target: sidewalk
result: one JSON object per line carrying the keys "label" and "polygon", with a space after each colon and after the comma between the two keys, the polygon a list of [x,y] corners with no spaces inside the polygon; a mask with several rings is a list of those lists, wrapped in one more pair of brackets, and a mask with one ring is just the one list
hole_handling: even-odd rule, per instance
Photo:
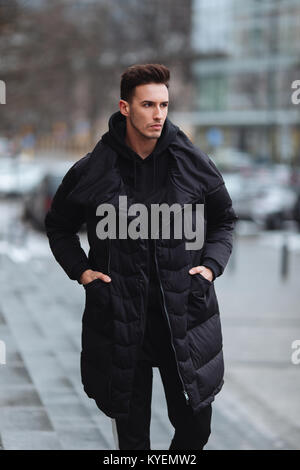
{"label": "sidewalk", "polygon": [[[69,280],[52,257],[33,257],[29,262],[17,263],[3,253],[0,258],[0,339],[5,341],[7,349],[6,365],[0,365],[0,446],[5,449],[114,449],[111,422],[84,393],[81,385],[79,364],[81,323],[84,301],[82,286]],[[212,434],[206,449],[300,449],[299,405],[300,366],[293,365],[290,360],[292,339],[300,339],[299,291],[300,268],[299,255],[295,254],[291,261],[291,275],[286,284],[278,278],[278,250],[264,242],[263,237],[241,238],[236,245],[236,270],[232,272],[229,265],[224,275],[215,281],[222,319],[226,374],[224,387],[216,397],[213,407]],[[151,432],[152,449],[168,449],[174,430],[168,419],[164,394],[158,370],[154,368]]]}

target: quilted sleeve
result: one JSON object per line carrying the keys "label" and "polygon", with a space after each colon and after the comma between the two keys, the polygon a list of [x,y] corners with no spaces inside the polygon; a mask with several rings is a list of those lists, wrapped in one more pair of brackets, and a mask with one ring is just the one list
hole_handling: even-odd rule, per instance
{"label": "quilted sleeve", "polygon": [[73,204],[66,200],[67,196],[77,182],[79,178],[84,157],[81,161],[75,163],[69,170],[64,177],[54,196],[51,206],[46,215],[44,223],[51,250],[55,258],[71,280],[75,280],[79,281],[81,275],[85,270],[90,268],[87,256],[85,252],[81,246],[79,237],[77,233],[85,221],[85,212],[83,206]]}
{"label": "quilted sleeve", "polygon": [[233,245],[233,233],[236,222],[238,218],[232,206],[232,201],[224,183],[213,190],[206,194],[205,201],[205,215],[207,222],[206,236],[203,248],[202,259],[202,265],[210,268],[214,274],[214,279],[222,274],[227,264],[231,254]]}

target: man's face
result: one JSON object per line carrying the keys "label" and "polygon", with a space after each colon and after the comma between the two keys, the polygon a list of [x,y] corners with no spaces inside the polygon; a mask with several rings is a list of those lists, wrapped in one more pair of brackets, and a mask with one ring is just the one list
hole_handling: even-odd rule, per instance
{"label": "man's face", "polygon": [[126,104],[127,113],[122,113],[126,115],[129,124],[135,131],[144,137],[150,139],[157,139],[160,137],[165,120],[167,116],[168,110],[169,95],[167,87],[163,84],[151,83],[150,84],[140,85],[135,88],[135,92],[130,103],[122,102]]}

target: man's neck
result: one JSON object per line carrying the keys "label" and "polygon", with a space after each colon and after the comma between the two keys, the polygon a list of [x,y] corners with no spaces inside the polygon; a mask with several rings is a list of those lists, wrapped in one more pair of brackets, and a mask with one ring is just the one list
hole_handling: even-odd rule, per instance
{"label": "man's neck", "polygon": [[131,133],[127,128],[126,133],[125,139],[126,145],[127,145],[133,150],[143,159],[144,159],[151,154],[155,147],[158,139],[147,139],[142,136],[138,135],[131,135]]}

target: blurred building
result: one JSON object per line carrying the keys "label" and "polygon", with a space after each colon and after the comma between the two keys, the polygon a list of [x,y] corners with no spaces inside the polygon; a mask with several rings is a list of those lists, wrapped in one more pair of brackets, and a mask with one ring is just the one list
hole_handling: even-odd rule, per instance
{"label": "blurred building", "polygon": [[294,80],[300,79],[300,0],[294,0],[198,0],[194,0],[192,7],[192,22],[191,45],[195,55],[192,68],[195,85],[193,107],[189,113],[177,113],[175,118],[183,123],[188,121],[193,127],[195,140],[204,150],[212,152],[220,145],[236,148],[249,153],[257,159],[300,164],[300,105],[293,104],[291,100],[292,90],[291,85]]}
{"label": "blurred building", "polygon": [[108,118],[118,107],[121,75],[128,66],[138,63],[163,63],[171,69],[170,108],[182,112],[191,110],[193,87],[190,64],[192,59],[190,38],[193,0],[113,0],[58,0],[51,2],[44,0],[0,0],[0,61],[1,71],[0,82],[8,84],[6,105],[1,108],[0,121],[1,132],[6,136],[23,138],[23,127],[29,125],[35,132],[37,155],[42,150],[64,150],[81,154],[88,151],[107,129]]}

